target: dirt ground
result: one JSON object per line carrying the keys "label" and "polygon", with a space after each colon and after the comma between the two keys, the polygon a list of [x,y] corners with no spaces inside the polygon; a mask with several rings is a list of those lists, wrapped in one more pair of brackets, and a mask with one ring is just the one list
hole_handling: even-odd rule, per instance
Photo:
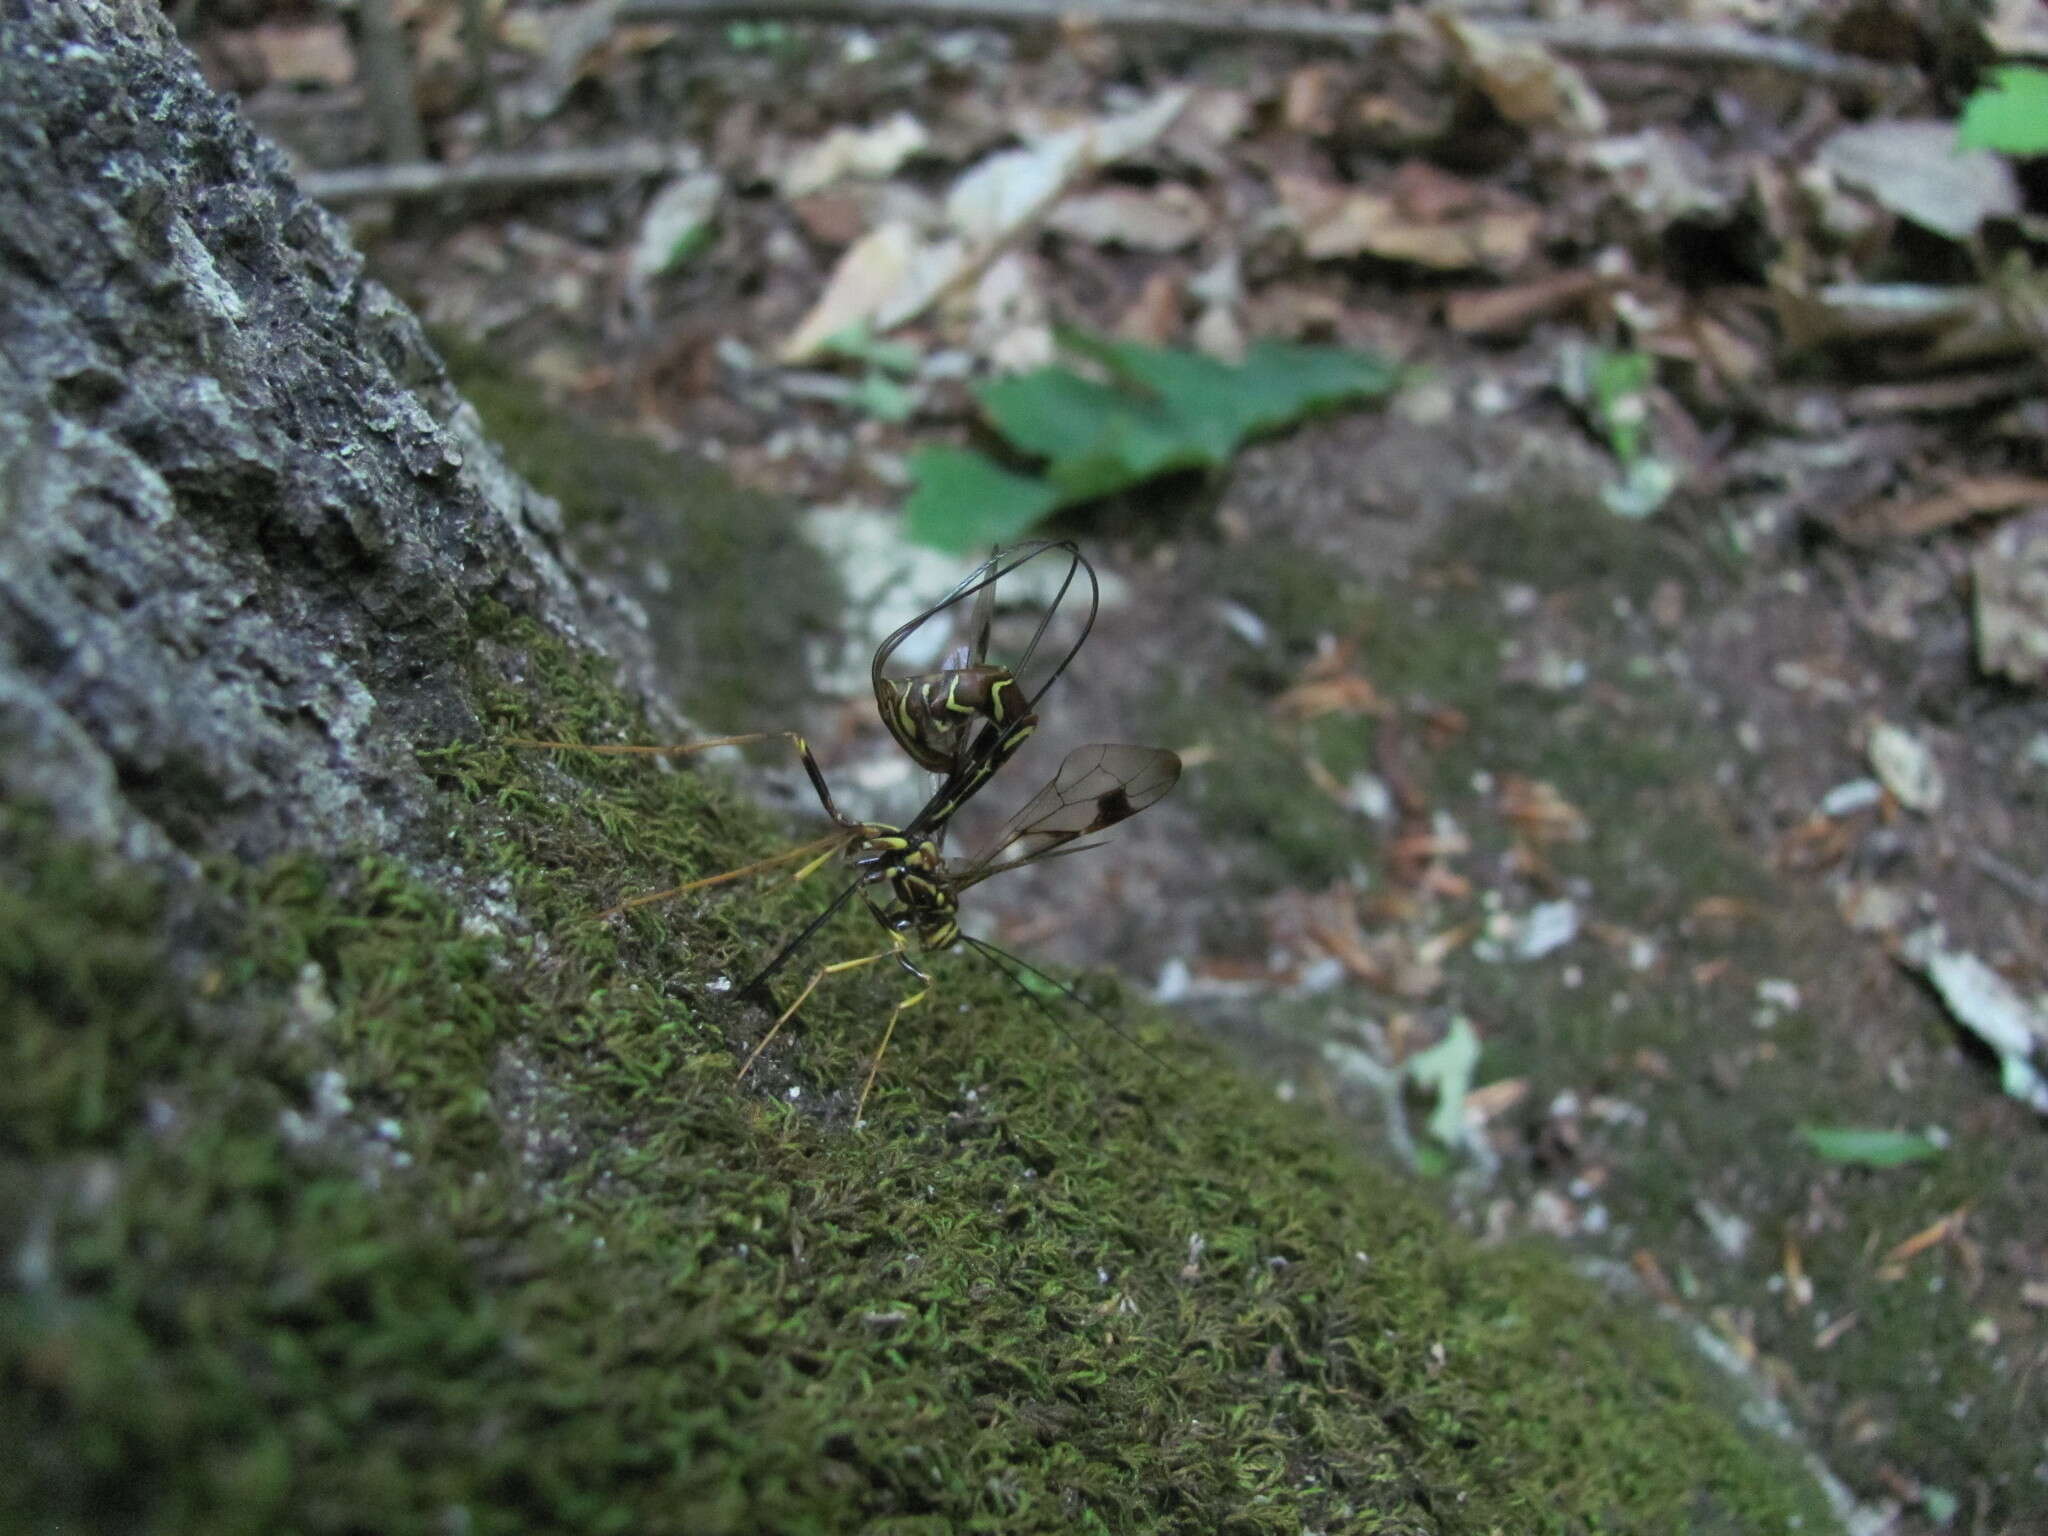
{"label": "dirt ground", "polygon": [[[1821,1456],[1858,1531],[2035,1531],[2048,1498],[2048,1132],[2017,1068],[1969,1026],[1957,987],[2048,999],[2048,682],[1988,653],[1986,608],[2006,573],[2048,561],[2039,309],[2042,163],[2023,164],[1962,236],[1932,230],[1849,130],[1949,118],[1999,41],[1930,4],[1625,7],[1637,21],[1774,22],[1802,47],[1888,75],[1858,84],[1694,60],[1539,55],[1518,74],[1491,66],[1485,39],[1415,19],[1356,52],[1202,34],[636,21],[573,36],[574,8],[493,9],[494,109],[474,89],[453,4],[411,7],[417,98],[445,163],[489,151],[494,112],[512,148],[557,150],[636,137],[680,144],[716,212],[649,257],[647,180],[349,203],[374,270],[452,337],[485,350],[564,413],[607,423],[670,455],[678,483],[609,490],[613,514],[580,524],[583,552],[673,633],[679,692],[712,729],[802,723],[854,805],[916,792],[857,683],[874,630],[806,606],[788,547],[812,529],[857,598],[920,445],[985,440],[970,383],[1050,352],[1053,322],[1213,352],[1269,335],[1371,349],[1404,369],[1396,394],[1254,444],[1219,474],[1186,474],[1065,513],[1045,530],[1081,541],[1111,589],[1081,660],[1046,706],[1046,744],[990,794],[1008,810],[1078,741],[1158,742],[1187,761],[1183,787],[1090,859],[1027,871],[975,892],[977,930],[1051,968],[1110,967],[1229,1041],[1304,1114],[1345,1114],[1486,1235],[1550,1234],[1600,1273],[1664,1306]],[[1101,121],[1186,86],[1195,94],[1165,138],[1069,186],[1107,195],[1083,213],[1015,234],[958,305],[916,313],[894,331],[920,351],[900,420],[859,358],[776,360],[863,231],[936,203],[963,168],[1066,123]],[[250,7],[193,33],[203,58],[313,168],[369,159],[378,122],[318,13]],[[911,114],[920,145],[880,172],[801,182],[790,166],[835,129],[883,125]],[[1619,404],[1583,380],[1623,354],[1652,360]],[[1426,1077],[1463,1038],[1478,1042],[1469,1078]],[[1883,1151],[1849,1152],[1812,1130],[1888,1132]],[[1669,481],[1641,505],[1643,463]]]}

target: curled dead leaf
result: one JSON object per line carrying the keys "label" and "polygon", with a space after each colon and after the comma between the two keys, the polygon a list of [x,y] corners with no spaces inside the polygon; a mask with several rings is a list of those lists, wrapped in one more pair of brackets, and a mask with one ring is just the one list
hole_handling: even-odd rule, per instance
{"label": "curled dead leaf", "polygon": [[1367,255],[1448,271],[1482,268],[1505,272],[1519,268],[1530,257],[1542,228],[1542,210],[1512,194],[1465,181],[1414,161],[1398,170],[1383,190],[1360,190],[1297,175],[1282,175],[1275,181],[1283,207],[1293,219],[1306,254],[1316,260]]}
{"label": "curled dead leaf", "polygon": [[1497,803],[1502,816],[1520,833],[1539,843],[1583,840],[1590,835],[1590,825],[1581,811],[1571,804],[1555,786],[1547,782],[1510,774],[1500,779]]}

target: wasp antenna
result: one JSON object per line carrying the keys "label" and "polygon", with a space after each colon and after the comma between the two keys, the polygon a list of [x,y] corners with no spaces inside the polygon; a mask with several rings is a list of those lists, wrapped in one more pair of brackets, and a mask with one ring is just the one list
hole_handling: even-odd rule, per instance
{"label": "wasp antenna", "polygon": [[1057,665],[1030,696],[1030,707],[1034,708],[1074,661],[1090,634],[1099,613],[1100,597],[1099,583],[1091,563],[1080,553],[1077,547],[1069,543],[1046,547],[1066,549],[1072,559],[1068,572],[1026,652],[1026,660],[1032,654],[1071,587],[1077,574],[1085,574],[1089,590],[1088,611],[1078,634]]}

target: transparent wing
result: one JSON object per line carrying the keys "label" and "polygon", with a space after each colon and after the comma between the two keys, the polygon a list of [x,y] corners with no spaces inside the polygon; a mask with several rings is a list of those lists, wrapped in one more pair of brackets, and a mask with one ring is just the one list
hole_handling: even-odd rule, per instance
{"label": "transparent wing", "polygon": [[1076,849],[1066,846],[1127,819],[1162,799],[1178,781],[1182,766],[1177,754],[1161,748],[1095,743],[1077,748],[1066,758],[1055,777],[1005,824],[979,856],[954,876],[958,888],[964,888],[1000,872]]}

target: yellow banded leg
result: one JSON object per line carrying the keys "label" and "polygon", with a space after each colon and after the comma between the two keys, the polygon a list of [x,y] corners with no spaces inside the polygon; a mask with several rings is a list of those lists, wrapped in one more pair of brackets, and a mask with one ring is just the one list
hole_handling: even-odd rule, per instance
{"label": "yellow banded leg", "polygon": [[925,986],[909,997],[899,1001],[892,1012],[859,1098],[854,1122],[857,1128],[864,1116],[864,1108],[878,1075],[880,1067],[898,1019],[907,1010],[923,1002],[932,992],[934,984],[927,978]]}
{"label": "yellow banded leg", "polygon": [[804,843],[775,856],[714,875],[629,899],[597,914],[597,919],[601,920],[644,906],[668,900],[687,893],[746,877],[817,853],[820,848],[824,850],[790,878],[792,884],[806,878],[831,859],[845,843],[845,836],[836,832],[823,838]]}
{"label": "yellow banded leg", "polygon": [[881,951],[854,959],[820,966],[795,999],[783,1012],[766,1035],[749,1054],[736,1077],[736,1081],[744,1079],[757,1059],[813,992],[827,977],[860,968],[898,954],[898,946],[892,946]]}

